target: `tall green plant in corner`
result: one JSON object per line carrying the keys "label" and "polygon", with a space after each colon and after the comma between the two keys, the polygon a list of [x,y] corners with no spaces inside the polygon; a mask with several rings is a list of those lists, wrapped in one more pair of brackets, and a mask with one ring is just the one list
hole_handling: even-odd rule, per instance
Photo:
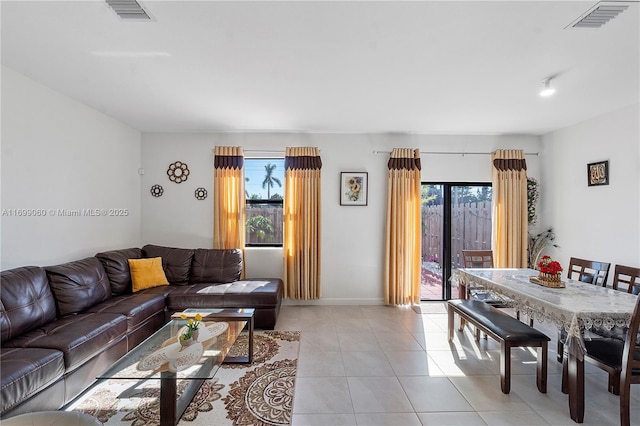
{"label": "tall green plant in corner", "polygon": [[[554,242],[555,238],[555,234],[552,227],[536,234],[528,230],[528,268],[536,269],[538,261],[544,250],[549,247],[559,248],[560,246]],[[533,178],[527,178],[528,220],[529,227],[536,224],[537,220],[537,214],[536,209],[539,196],[538,181]]]}

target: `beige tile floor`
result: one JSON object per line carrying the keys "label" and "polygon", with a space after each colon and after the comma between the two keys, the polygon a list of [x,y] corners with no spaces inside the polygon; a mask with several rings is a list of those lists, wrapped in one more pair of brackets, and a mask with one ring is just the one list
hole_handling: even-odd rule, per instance
{"label": "beige tile floor", "polygon": [[[537,327],[552,338],[549,355],[548,394],[538,393],[535,381],[535,351],[527,349],[514,349],[512,356],[512,382],[510,395],[501,394],[499,380],[499,345],[491,339],[476,344],[469,330],[457,334],[453,343],[449,344],[446,333],[447,323],[445,307],[442,302],[427,302],[417,309],[376,306],[282,306],[276,329],[302,331],[292,422],[293,426],[308,425],[531,425],[574,425],[568,414],[567,396],[560,392],[561,365],[555,360],[555,329],[538,322]],[[587,364],[585,425],[619,425],[618,398],[606,391],[607,377],[604,372]],[[640,386],[635,385],[632,396],[632,424],[640,425]]]}

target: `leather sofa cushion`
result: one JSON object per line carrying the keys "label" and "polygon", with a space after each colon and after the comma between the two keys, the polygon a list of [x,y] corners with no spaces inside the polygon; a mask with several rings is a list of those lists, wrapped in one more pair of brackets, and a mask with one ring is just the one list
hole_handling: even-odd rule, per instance
{"label": "leather sofa cushion", "polygon": [[183,287],[181,286],[175,286],[170,285],[166,286],[159,286],[146,289],[140,291],[134,294],[138,295],[145,294],[160,295],[165,298],[172,292],[176,289]]}
{"label": "leather sofa cushion", "polygon": [[57,350],[38,348],[1,348],[0,353],[0,361],[2,365],[0,372],[0,406],[3,413],[36,394],[62,377],[65,371],[64,366],[63,353]]}
{"label": "leather sofa cushion", "polygon": [[243,307],[262,308],[268,307],[273,308],[281,303],[283,289],[281,280],[277,279],[267,280],[260,280],[256,279],[240,281],[226,284],[195,284],[191,286],[177,288],[167,296],[167,306],[170,311],[179,311],[189,308],[216,308],[220,307],[237,308]]}
{"label": "leather sofa cushion", "polygon": [[195,250],[193,258],[190,281],[192,283],[229,283],[239,280],[241,275],[243,264],[242,252],[238,249],[200,249]]}
{"label": "leather sofa cushion", "polygon": [[128,294],[132,293],[132,283],[128,259],[140,259],[142,256],[142,250],[139,248],[130,248],[126,249],[116,250],[98,253],[95,255],[101,262],[109,279],[111,290],[113,295]]}
{"label": "leather sofa cushion", "polygon": [[84,259],[45,268],[51,287],[57,303],[58,313],[61,317],[81,312],[90,307],[106,300],[111,297],[111,287],[105,271],[100,261],[95,256]]}
{"label": "leather sofa cushion", "polygon": [[4,271],[0,275],[0,320],[1,342],[4,342],[22,334],[46,324],[56,319],[56,305],[44,269],[36,266],[27,266]]}
{"label": "leather sofa cushion", "polygon": [[161,257],[164,271],[170,284],[177,285],[188,285],[194,249],[190,249],[176,248],[152,245],[146,245],[142,248],[143,258]]}
{"label": "leather sofa cushion", "polygon": [[87,313],[111,313],[124,315],[127,319],[127,334],[133,331],[150,318],[160,312],[164,312],[165,304],[165,299],[163,295],[143,294],[137,294],[135,295],[127,295],[117,296],[110,299],[85,311]]}
{"label": "leather sofa cushion", "polygon": [[56,350],[63,352],[66,373],[80,366],[96,355],[102,352],[111,345],[124,338],[127,330],[127,318],[123,315],[108,313],[89,313],[70,316],[54,321],[38,329],[33,330],[7,342],[5,347],[44,348]]}

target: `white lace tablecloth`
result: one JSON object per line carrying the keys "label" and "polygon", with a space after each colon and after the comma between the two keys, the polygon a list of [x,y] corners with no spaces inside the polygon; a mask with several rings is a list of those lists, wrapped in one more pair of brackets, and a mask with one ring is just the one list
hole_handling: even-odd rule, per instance
{"label": "white lace tablecloth", "polygon": [[471,289],[484,288],[507,298],[509,305],[540,322],[551,322],[559,329],[564,329],[567,333],[567,351],[582,361],[585,350],[583,336],[584,330],[604,328],[610,330],[614,327],[628,327],[638,297],[627,293],[572,280],[566,280],[564,288],[549,288],[530,282],[529,277],[538,275],[538,271],[530,269],[467,269],[454,270],[452,280],[465,284]]}

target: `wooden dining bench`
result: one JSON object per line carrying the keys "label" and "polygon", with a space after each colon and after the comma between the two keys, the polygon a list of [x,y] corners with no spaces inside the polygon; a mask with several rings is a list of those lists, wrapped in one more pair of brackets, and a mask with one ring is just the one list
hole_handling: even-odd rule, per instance
{"label": "wooden dining bench", "polygon": [[535,329],[481,301],[457,299],[448,301],[448,337],[449,341],[453,340],[454,328],[454,314],[458,314],[461,318],[474,325],[476,329],[475,338],[479,341],[479,331],[482,331],[497,341],[501,343],[500,375],[502,393],[506,394],[510,393],[511,364],[511,347],[537,347],[537,387],[542,394],[547,392],[547,356],[549,337]]}

